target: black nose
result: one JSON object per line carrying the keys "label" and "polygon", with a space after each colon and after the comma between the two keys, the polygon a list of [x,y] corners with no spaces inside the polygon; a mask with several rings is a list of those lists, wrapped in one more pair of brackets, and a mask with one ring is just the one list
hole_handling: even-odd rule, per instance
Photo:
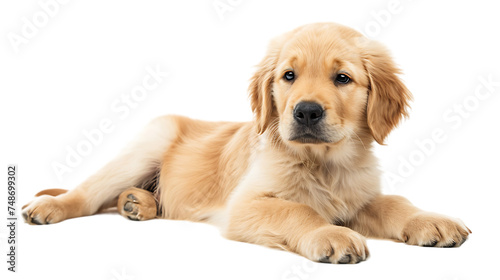
{"label": "black nose", "polygon": [[323,113],[324,111],[320,105],[316,103],[312,102],[299,102],[295,107],[293,114],[294,114],[294,118],[298,123],[303,124],[309,126],[314,125],[320,121],[323,117]]}

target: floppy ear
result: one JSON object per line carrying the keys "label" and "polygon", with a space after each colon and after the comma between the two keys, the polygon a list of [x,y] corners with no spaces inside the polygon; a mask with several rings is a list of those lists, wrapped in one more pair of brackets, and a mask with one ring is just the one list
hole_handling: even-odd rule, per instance
{"label": "floppy ear", "polygon": [[265,131],[271,122],[274,108],[272,93],[272,87],[274,80],[274,73],[279,55],[279,48],[275,39],[270,45],[266,55],[259,65],[257,70],[251,80],[249,88],[249,96],[251,100],[251,108],[255,115],[258,133],[261,134]]}
{"label": "floppy ear", "polygon": [[398,76],[401,72],[395,65],[389,53],[385,47],[378,43],[370,40],[364,42],[363,53],[363,61],[367,72],[370,85],[369,88],[367,110],[367,123],[373,137],[379,144],[383,145],[384,140],[393,128],[397,126],[401,119],[408,116],[407,110],[412,97],[410,92],[403,83]]}

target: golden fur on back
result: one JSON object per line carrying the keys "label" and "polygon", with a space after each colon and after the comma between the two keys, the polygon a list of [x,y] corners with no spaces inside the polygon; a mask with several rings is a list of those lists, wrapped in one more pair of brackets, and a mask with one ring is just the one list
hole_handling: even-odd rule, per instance
{"label": "golden fur on back", "polygon": [[318,23],[301,27],[273,39],[248,88],[255,120],[247,123],[208,122],[177,116],[158,117],[115,159],[81,185],[66,193],[60,190],[46,190],[35,200],[24,207],[24,219],[31,224],[49,224],[76,217],[90,215],[111,206],[117,206],[120,214],[133,220],[145,220],[157,217],[209,222],[218,226],[227,238],[289,250],[315,261],[338,263],[355,263],[365,260],[369,255],[364,236],[398,240],[414,245],[447,247],[462,245],[470,232],[461,221],[418,209],[402,197],[381,195],[379,182],[380,174],[371,148],[374,142],[381,144],[393,128],[406,116],[411,95],[398,76],[400,72],[384,47],[349,28],[331,23]]}

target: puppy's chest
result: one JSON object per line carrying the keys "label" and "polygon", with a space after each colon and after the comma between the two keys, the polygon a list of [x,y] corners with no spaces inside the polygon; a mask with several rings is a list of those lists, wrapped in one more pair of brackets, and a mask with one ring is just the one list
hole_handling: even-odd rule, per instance
{"label": "puppy's chest", "polygon": [[308,205],[326,219],[332,222],[346,221],[353,217],[357,212],[371,197],[371,191],[366,188],[356,177],[356,172],[333,166],[317,165],[309,162],[305,162],[290,167],[290,171],[285,178],[281,178],[287,183],[282,186],[286,186],[278,195],[285,199],[302,203]]}

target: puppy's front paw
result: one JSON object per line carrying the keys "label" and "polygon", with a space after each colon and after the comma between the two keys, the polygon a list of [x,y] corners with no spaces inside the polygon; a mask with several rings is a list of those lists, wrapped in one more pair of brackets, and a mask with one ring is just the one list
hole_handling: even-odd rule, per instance
{"label": "puppy's front paw", "polygon": [[42,195],[34,200],[23,207],[22,215],[26,223],[38,225],[56,223],[64,220],[65,213],[64,209],[59,201],[54,197],[47,195]]}
{"label": "puppy's front paw", "polygon": [[401,237],[406,244],[423,246],[438,247],[458,247],[466,241],[471,231],[459,220],[450,218],[436,214],[428,213],[423,213],[412,216],[405,226],[402,232]]}
{"label": "puppy's front paw", "polygon": [[358,233],[348,228],[330,225],[319,228],[303,236],[299,242],[299,251],[306,257],[314,261],[329,263],[343,264],[358,263],[365,260],[369,257],[369,252],[367,248],[365,238]]}

